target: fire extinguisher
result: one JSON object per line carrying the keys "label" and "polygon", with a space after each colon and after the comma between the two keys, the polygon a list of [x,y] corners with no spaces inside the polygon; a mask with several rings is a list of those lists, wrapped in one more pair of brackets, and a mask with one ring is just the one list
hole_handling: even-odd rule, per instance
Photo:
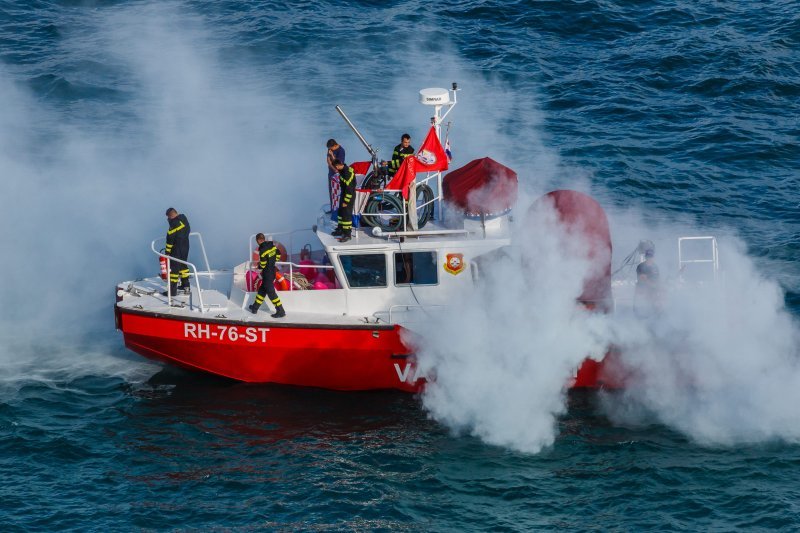
{"label": "fire extinguisher", "polygon": [[163,256],[159,256],[160,268],[160,276],[162,280],[166,280],[167,278],[168,273],[167,262],[167,258]]}

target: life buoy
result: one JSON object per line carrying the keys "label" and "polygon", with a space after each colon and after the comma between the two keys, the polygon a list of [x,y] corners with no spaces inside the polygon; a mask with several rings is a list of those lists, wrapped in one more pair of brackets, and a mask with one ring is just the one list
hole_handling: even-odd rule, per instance
{"label": "life buoy", "polygon": [[274,245],[277,249],[277,250],[281,257],[281,261],[290,261],[290,259],[287,253],[285,246],[281,243],[277,241],[274,241]]}
{"label": "life buoy", "polygon": [[274,283],[275,290],[286,291],[290,290],[290,284],[289,280],[278,271],[276,271]]}

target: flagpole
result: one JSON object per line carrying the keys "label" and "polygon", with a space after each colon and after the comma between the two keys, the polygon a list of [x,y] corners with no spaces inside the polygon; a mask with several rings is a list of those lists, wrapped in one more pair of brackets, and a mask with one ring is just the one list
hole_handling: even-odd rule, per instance
{"label": "flagpole", "polygon": [[[443,179],[441,171],[437,171],[437,195],[439,196],[437,221],[438,220],[442,223],[442,193]],[[438,140],[441,145],[441,119],[439,115],[442,105],[437,105],[434,109],[434,116],[432,119]]]}
{"label": "flagpole", "polygon": [[[440,116],[442,105],[434,105],[434,117],[432,117],[432,123],[435,129],[437,137],[441,144],[441,124],[443,120],[457,103],[457,94],[458,86],[456,82],[452,82],[452,87],[449,91],[451,98],[449,102],[448,101],[449,106],[446,112]],[[443,222],[443,204],[442,200],[443,190],[443,176],[441,171],[437,171],[437,194],[439,198],[438,205],[438,213],[437,220]]]}

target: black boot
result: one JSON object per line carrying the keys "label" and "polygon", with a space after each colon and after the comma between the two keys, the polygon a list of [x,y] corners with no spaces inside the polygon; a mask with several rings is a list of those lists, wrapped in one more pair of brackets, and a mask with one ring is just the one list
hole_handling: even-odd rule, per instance
{"label": "black boot", "polygon": [[248,308],[249,309],[251,313],[256,314],[260,306],[254,303],[255,304],[251,304]]}
{"label": "black boot", "polygon": [[286,316],[286,314],[284,310],[282,305],[276,307],[276,312],[270,316],[273,318],[281,318]]}
{"label": "black boot", "polygon": [[340,237],[339,242],[343,243],[348,241],[351,240],[351,234],[349,231],[343,233],[341,239]]}
{"label": "black boot", "polygon": [[343,231],[341,227],[338,227],[330,234],[335,237],[340,236],[343,234]]}

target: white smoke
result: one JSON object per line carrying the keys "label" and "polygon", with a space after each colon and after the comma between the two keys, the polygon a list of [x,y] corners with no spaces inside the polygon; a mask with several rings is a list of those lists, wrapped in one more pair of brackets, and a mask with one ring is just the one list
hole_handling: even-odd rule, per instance
{"label": "white smoke", "polygon": [[495,252],[482,263],[481,280],[472,291],[458,294],[447,315],[438,315],[419,329],[415,344],[420,374],[433,378],[423,392],[423,402],[433,417],[458,430],[471,432],[488,442],[534,453],[553,442],[556,434],[556,418],[565,412],[565,388],[581,361],[587,356],[602,357],[606,345],[597,328],[602,326],[599,317],[574,304],[583,289],[583,281],[592,270],[592,264],[583,258],[584,242],[567,237],[552,208],[540,210],[517,228],[516,240],[524,241],[526,246],[510,248],[507,254]]}
{"label": "white smoke", "polygon": [[[121,338],[113,333],[113,288],[119,281],[157,274],[158,262],[149,249],[151,239],[164,236],[166,228],[165,208],[172,205],[189,216],[194,231],[202,231],[213,267],[229,266],[245,257],[247,236],[258,231],[280,231],[309,225],[326,196],[322,163],[303,156],[316,148],[322,162],[324,136],[307,127],[305,110],[287,105],[281,95],[264,90],[263,78],[254,77],[246,64],[226,64],[212,32],[197,18],[177,4],[152,3],[86,11],[87,16],[65,27],[61,52],[67,61],[103,67],[72,75],[53,70],[53,76],[67,78],[59,87],[69,83],[112,86],[122,96],[102,101],[88,97],[70,104],[31,96],[18,70],[0,63],[0,91],[5,107],[0,117],[0,195],[7,201],[0,213],[0,242],[6,258],[0,268],[0,362],[4,369],[85,367],[85,360],[100,361],[86,356],[85,342],[101,345],[108,339],[121,346]],[[288,194],[299,190],[319,190],[317,196]],[[199,259],[199,250],[194,242],[190,261]],[[7,371],[2,379],[14,379]]]}
{"label": "white smoke", "polygon": [[617,243],[617,262],[643,238],[654,239],[666,296],[659,316],[644,320],[631,313],[630,302],[619,301],[618,313],[606,315],[582,312],[573,304],[591,267],[577,258],[581,243],[566,235],[549,220],[529,221],[515,231],[526,233],[516,248],[492,258],[490,266],[470,293],[457,295],[448,314],[439,315],[422,327],[411,341],[417,350],[420,373],[432,379],[421,397],[431,416],[458,431],[474,434],[487,442],[534,453],[555,442],[559,416],[566,411],[565,387],[586,355],[599,360],[609,346],[616,346],[627,375],[624,390],[602,394],[604,412],[619,425],[662,423],[703,444],[716,445],[800,439],[800,414],[795,408],[800,398],[800,335],[796,322],[785,309],[779,284],[762,276],[736,236],[718,229],[722,270],[714,282],[709,265],[704,281],[697,281],[678,270],[677,237],[710,233],[693,229],[692,223],[663,221],[657,225],[648,225],[634,212],[616,212],[611,215],[612,229],[626,244]]}
{"label": "white smoke", "polygon": [[645,420],[652,416],[704,444],[730,444],[780,439],[795,441],[800,438],[800,412],[795,408],[800,397],[800,335],[796,324],[784,307],[783,293],[776,282],[764,278],[746,254],[741,243],[727,235],[721,242],[720,251],[724,268],[718,282],[682,283],[677,276],[671,280],[662,314],[633,327],[619,327],[613,340],[621,346],[624,363],[633,374],[623,395],[610,395],[606,400],[607,410],[612,419],[628,423]]}

